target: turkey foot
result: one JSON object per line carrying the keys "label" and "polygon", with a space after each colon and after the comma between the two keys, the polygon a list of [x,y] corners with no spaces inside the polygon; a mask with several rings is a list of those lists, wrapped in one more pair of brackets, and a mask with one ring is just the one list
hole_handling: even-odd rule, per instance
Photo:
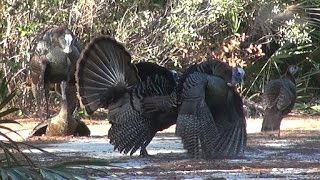
{"label": "turkey foot", "polygon": [[147,148],[142,148],[140,152],[140,157],[155,157],[152,155],[148,154],[147,150],[145,149]]}

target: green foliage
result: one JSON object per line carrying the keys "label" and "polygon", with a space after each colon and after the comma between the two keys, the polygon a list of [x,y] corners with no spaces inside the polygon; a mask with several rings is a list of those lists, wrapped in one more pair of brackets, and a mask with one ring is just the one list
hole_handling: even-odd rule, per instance
{"label": "green foliage", "polygon": [[[180,0],[182,1],[177,1],[172,10],[170,14],[166,19],[169,27],[166,29],[165,36],[165,42],[170,45],[174,45],[180,43],[187,43],[189,44],[198,40],[201,39],[200,30],[208,26],[212,23],[216,21],[219,16],[224,9],[215,8],[208,3],[208,4],[195,0]],[[194,42],[193,45],[197,45]],[[191,48],[197,48],[196,46]]]}
{"label": "green foliage", "polygon": [[[18,143],[11,139],[3,130],[9,132],[14,133],[20,136],[16,131],[8,127],[8,124],[18,124],[20,125],[17,121],[5,118],[9,115],[19,110],[19,109],[14,107],[10,109],[9,104],[16,95],[16,91],[8,92],[7,85],[8,87],[8,82],[4,76],[0,73],[0,128],[0,137],[6,138],[4,140],[0,140],[0,179],[6,180],[9,179],[15,180],[26,179],[75,179],[73,176],[63,171],[45,168],[35,168],[33,163],[29,157],[24,153],[19,145],[21,144],[29,146],[37,149],[43,152],[43,150],[23,143]],[[22,159],[17,157],[17,155],[21,155],[27,162],[27,166],[21,163]]]}
{"label": "green foliage", "polygon": [[15,167],[7,167],[1,168],[0,166],[0,179],[5,180],[9,179],[16,180],[22,180],[37,179],[56,180],[64,180],[66,179],[75,180],[76,178],[68,173],[67,173],[63,171],[45,168],[33,168],[26,166],[17,166]]}
{"label": "green foliage", "polygon": [[14,155],[9,149],[13,149],[21,152],[18,147],[16,143],[2,131],[1,130],[6,130],[13,133],[18,134],[18,133],[10,128],[6,127],[5,124],[20,124],[14,120],[6,119],[6,116],[18,110],[18,108],[8,108],[8,105],[15,95],[15,91],[9,93],[7,89],[8,82],[5,77],[4,78],[1,72],[0,74],[0,79],[2,79],[0,83],[0,132],[0,136],[5,138],[8,142],[2,141],[0,141],[0,149],[2,149],[6,158],[2,160],[0,160],[0,164],[5,163],[9,165],[13,163],[18,163],[18,162]]}
{"label": "green foliage", "polygon": [[320,113],[320,105],[313,105],[315,106],[311,106],[310,108]]}
{"label": "green foliage", "polygon": [[314,97],[319,95],[319,85],[315,82],[315,78],[320,75],[320,71],[316,68],[319,64],[319,61],[315,57],[319,52],[318,48],[320,44],[319,43],[318,38],[315,32],[319,32],[319,28],[318,17],[310,18],[312,16],[319,13],[320,9],[318,8],[319,2],[315,1],[309,1],[301,3],[297,2],[273,1],[266,2],[262,1],[257,8],[258,12],[255,19],[253,28],[249,29],[253,33],[253,38],[264,44],[267,50],[267,55],[253,66],[248,67],[254,74],[253,78],[247,83],[250,85],[245,94],[247,96],[256,96],[256,92],[261,92],[266,82],[271,79],[278,78],[284,73],[289,63],[290,64],[298,64],[303,70],[298,74],[296,79],[298,96],[297,103],[303,104],[304,103],[310,104]]}
{"label": "green foliage", "polygon": [[25,37],[30,35],[37,30],[38,26],[36,22],[31,22],[28,24],[23,24],[19,26],[16,27],[17,29],[16,28],[17,32],[21,35],[19,36]]}

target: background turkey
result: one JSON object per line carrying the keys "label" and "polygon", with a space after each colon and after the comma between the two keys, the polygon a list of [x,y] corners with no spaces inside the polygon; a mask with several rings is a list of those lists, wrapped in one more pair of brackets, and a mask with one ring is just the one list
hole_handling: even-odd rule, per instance
{"label": "background turkey", "polygon": [[[80,45],[73,34],[69,29],[64,26],[60,26],[60,27],[49,29],[43,36],[39,41],[36,46],[36,50],[30,62],[31,74],[32,88],[32,92],[35,98],[40,118],[42,118],[41,107],[43,107],[42,101],[44,95],[45,99],[45,107],[47,119],[49,117],[48,106],[48,96],[50,87],[50,83],[59,83],[62,81],[68,81],[74,85],[74,76],[76,60],[80,57]],[[74,74],[70,77],[69,74]],[[76,107],[71,107],[72,109]]]}
{"label": "background turkey", "polygon": [[209,60],[205,62],[191,66],[182,76],[178,85],[170,96],[146,98],[143,101],[142,108],[144,113],[151,113],[156,112],[162,109],[178,109],[178,115],[176,127],[176,134],[181,137],[182,142],[190,157],[198,158],[202,157],[208,159],[213,158],[232,157],[243,152],[246,145],[246,124],[243,109],[243,104],[241,98],[234,88],[235,84],[243,81],[244,71],[240,68],[232,68],[220,61],[216,60]]}
{"label": "background turkey", "polygon": [[167,95],[172,92],[176,82],[172,73],[165,68],[152,63],[144,63],[132,64],[130,55],[123,45],[122,45],[112,38],[108,36],[100,36],[91,41],[86,47],[82,53],[77,65],[77,70],[76,74],[77,80],[77,85],[81,101],[88,113],[91,114],[99,108],[108,108],[108,119],[111,123],[111,127],[108,132],[108,137],[114,148],[124,153],[128,153],[132,154],[141,148],[140,155],[144,156],[148,155],[146,148],[157,132],[167,128],[175,123],[177,114],[175,110],[171,111],[165,111],[157,114],[153,114],[152,118],[142,116],[140,110],[140,101],[145,97],[157,95]]}
{"label": "background turkey", "polygon": [[264,113],[262,126],[261,130],[262,132],[269,131],[273,131],[278,130],[278,136],[280,136],[280,126],[281,122],[285,115],[291,112],[291,111],[294,106],[296,98],[296,92],[294,74],[300,70],[299,66],[293,65],[289,65],[287,71],[282,79],[277,79],[269,81],[266,85],[262,97],[265,110]]}
{"label": "background turkey", "polygon": [[[37,135],[41,135],[45,133],[48,135],[60,136],[76,134],[89,136],[90,132],[84,123],[79,120],[79,118],[74,117],[73,114],[77,115],[77,107],[79,107],[79,102],[76,95],[75,76],[75,72],[76,62],[80,55],[80,45],[71,31],[64,26],[49,29],[40,40],[37,45],[35,53],[31,60],[30,64],[31,68],[32,90],[37,102],[38,111],[41,112],[43,93],[45,98],[46,115],[49,116],[48,105],[48,95],[51,84],[61,83],[61,88],[63,83],[67,83],[65,93],[67,99],[62,99],[60,111],[58,115],[45,121],[40,122],[31,133],[30,136]],[[50,131],[46,128],[51,126],[51,123],[56,124],[60,128],[50,128]],[[74,127],[79,127],[80,129],[76,133]],[[42,116],[40,112],[40,119]]]}

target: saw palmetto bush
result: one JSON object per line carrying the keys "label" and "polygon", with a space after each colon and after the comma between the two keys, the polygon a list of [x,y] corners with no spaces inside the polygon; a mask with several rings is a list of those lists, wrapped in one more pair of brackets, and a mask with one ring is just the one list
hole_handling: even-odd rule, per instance
{"label": "saw palmetto bush", "polygon": [[265,57],[248,68],[248,72],[254,75],[247,83],[246,89],[244,95],[254,98],[259,99],[259,95],[264,87],[267,81],[273,78],[279,78],[285,71],[289,64],[296,64],[303,68],[301,72],[297,74],[297,90],[298,94],[297,105],[304,103],[313,103],[314,98],[318,96],[320,87],[317,83],[320,75],[319,67],[319,60],[317,54],[319,54],[320,12],[320,1],[310,0],[312,1],[261,1],[255,5],[256,9],[255,18],[252,22],[248,31],[250,31],[252,40],[263,44],[263,49],[265,53]]}
{"label": "saw palmetto bush", "polygon": [[75,179],[73,176],[65,172],[47,168],[38,168],[34,165],[32,161],[23,151],[22,147],[35,148],[41,151],[41,149],[24,143],[20,143],[16,142],[10,138],[11,137],[6,134],[11,133],[19,134],[8,126],[11,124],[20,124],[16,121],[11,119],[5,118],[9,115],[19,110],[18,108],[12,107],[10,108],[9,104],[16,95],[16,91],[14,89],[10,92],[8,92],[8,81],[4,78],[2,73],[0,73],[0,139],[0,179],[6,180],[9,179],[15,180],[28,179]]}

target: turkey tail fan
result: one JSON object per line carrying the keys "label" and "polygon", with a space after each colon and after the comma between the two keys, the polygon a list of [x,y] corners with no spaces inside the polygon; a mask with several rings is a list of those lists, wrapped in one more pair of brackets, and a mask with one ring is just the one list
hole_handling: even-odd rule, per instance
{"label": "turkey tail fan", "polygon": [[99,108],[107,108],[109,104],[116,101],[139,81],[136,68],[131,62],[131,57],[129,53],[122,44],[119,43],[114,39],[108,36],[101,36],[92,40],[85,48],[82,52],[79,59],[78,58],[76,75],[77,87],[80,99],[88,114],[90,114]]}
{"label": "turkey tail fan", "polygon": [[[211,158],[211,151],[214,147],[216,140],[219,135],[216,126],[212,120],[212,116],[209,109],[208,109],[205,104],[203,100],[202,102],[198,102],[197,112],[194,114],[184,113],[179,115],[177,119],[176,126],[176,135],[180,137],[182,141],[184,149],[186,149],[188,154],[191,158]],[[192,101],[184,101],[181,107],[184,112],[184,107],[189,108],[191,104],[196,103]]]}
{"label": "turkey tail fan", "polygon": [[247,137],[246,128],[246,122],[243,110],[242,101],[240,96],[236,93],[232,94],[229,93],[230,99],[228,102],[228,109],[227,113],[232,121],[230,122],[225,122],[218,126],[219,138],[216,143],[213,151],[212,152],[212,157],[233,157],[243,153],[246,146]]}
{"label": "turkey tail fan", "polygon": [[264,113],[262,126],[261,130],[262,132],[271,131],[275,131],[280,129],[280,125],[281,121],[284,116],[281,111],[277,110],[274,106],[273,108],[267,108]]}

